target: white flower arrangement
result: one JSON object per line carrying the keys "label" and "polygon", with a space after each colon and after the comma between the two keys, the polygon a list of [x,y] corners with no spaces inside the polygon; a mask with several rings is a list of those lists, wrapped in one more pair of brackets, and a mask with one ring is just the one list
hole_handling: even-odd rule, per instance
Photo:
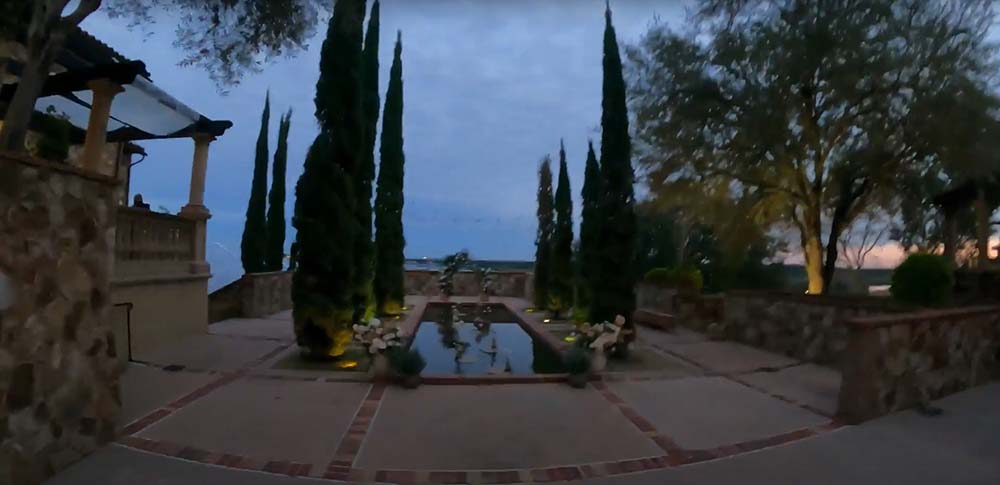
{"label": "white flower arrangement", "polygon": [[397,347],[401,345],[399,329],[392,323],[383,324],[378,318],[372,318],[367,324],[353,324],[354,338],[363,344],[368,347],[369,353],[374,354],[382,352],[391,347]]}
{"label": "white flower arrangement", "polygon": [[617,315],[613,323],[607,321],[596,324],[584,323],[580,325],[574,333],[578,340],[584,340],[589,348],[603,350],[622,342],[624,336],[630,334],[632,330],[624,329],[625,319],[622,315]]}

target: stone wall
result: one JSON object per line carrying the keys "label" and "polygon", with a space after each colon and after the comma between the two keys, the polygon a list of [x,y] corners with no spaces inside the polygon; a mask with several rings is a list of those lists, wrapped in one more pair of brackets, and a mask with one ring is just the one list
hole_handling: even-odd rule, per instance
{"label": "stone wall", "polygon": [[292,290],[292,272],[288,271],[277,272],[246,274],[241,278],[240,290],[241,312],[243,317],[258,318],[267,316],[292,308],[291,294]]}
{"label": "stone wall", "polygon": [[239,279],[209,294],[209,322],[215,322],[230,318],[256,318],[265,317],[292,308],[291,292],[292,288],[292,272],[288,271],[276,272],[245,274]]}
{"label": "stone wall", "polygon": [[722,321],[716,326],[707,328],[710,335],[737,341],[787,355],[805,361],[826,364],[835,364],[839,362],[847,345],[848,330],[845,322],[850,319],[902,311],[901,307],[888,298],[872,297],[813,296],[775,291],[730,291],[725,294],[725,309]]}
{"label": "stone wall", "polygon": [[[509,272],[494,272],[495,278],[494,288],[491,294],[497,296],[525,298],[530,300],[533,294],[532,273],[515,271]],[[406,270],[405,275],[405,290],[407,295],[415,295],[436,296],[440,294],[438,286],[438,272],[427,270]],[[480,292],[480,278],[477,272],[459,272],[454,278],[454,296],[478,296]]]}
{"label": "stone wall", "polygon": [[11,154],[0,154],[0,440],[0,484],[38,483],[114,438],[116,417],[120,409],[119,378],[121,367],[116,358],[116,347],[110,323],[110,287],[115,236],[115,201],[120,188],[112,178],[82,172],[75,168]]}
{"label": "stone wall", "polygon": [[839,399],[838,414],[850,422],[857,423],[985,383],[996,376],[1000,341],[1000,307],[990,306],[938,311],[925,310],[911,313],[852,319],[846,323],[849,329],[848,359],[844,359],[842,370],[843,377]]}

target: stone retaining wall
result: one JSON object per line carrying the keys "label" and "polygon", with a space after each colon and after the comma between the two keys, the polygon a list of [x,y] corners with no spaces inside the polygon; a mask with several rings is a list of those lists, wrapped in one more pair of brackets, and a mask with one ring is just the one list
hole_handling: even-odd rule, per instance
{"label": "stone retaining wall", "polygon": [[719,326],[708,328],[709,334],[741,342],[793,357],[805,361],[826,364],[835,364],[839,362],[847,345],[848,330],[845,323],[850,319],[902,311],[900,306],[888,298],[872,297],[813,296],[774,291],[730,291],[725,294],[725,306],[724,317]]}
{"label": "stone retaining wall", "polygon": [[289,271],[245,274],[239,279],[209,294],[209,315],[210,323],[230,318],[261,318],[292,308],[292,301],[291,297],[293,272]]}
{"label": "stone retaining wall", "polygon": [[[502,272],[494,272],[495,280],[492,295],[496,296],[524,298],[530,300],[533,295],[533,274],[529,272],[518,271]],[[429,270],[406,270],[405,275],[405,290],[408,295],[436,296],[440,294],[438,286],[438,272]],[[454,296],[478,296],[480,292],[480,278],[477,272],[467,271],[456,274],[454,281]]]}
{"label": "stone retaining wall", "polygon": [[87,173],[69,166],[11,154],[0,154],[0,440],[0,484],[38,483],[115,438],[115,421],[120,409],[119,378],[121,371],[111,324],[110,290],[115,237],[115,206],[119,191],[117,182],[109,177]]}
{"label": "stone retaining wall", "polygon": [[857,423],[985,383],[996,376],[998,353],[1000,349],[1000,307],[991,306],[938,311],[923,311],[850,320],[847,353],[851,358],[844,359],[842,369],[843,379],[839,397],[838,414],[850,422]]}

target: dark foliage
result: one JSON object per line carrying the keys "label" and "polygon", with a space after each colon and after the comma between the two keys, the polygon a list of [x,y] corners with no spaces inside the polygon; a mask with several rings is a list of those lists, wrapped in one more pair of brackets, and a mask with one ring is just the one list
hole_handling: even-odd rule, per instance
{"label": "dark foliage", "polygon": [[893,272],[890,292],[894,299],[904,303],[922,306],[943,306],[951,301],[954,282],[953,272],[949,264],[942,256],[924,253],[916,253],[908,256]]}
{"label": "dark foliage", "polygon": [[573,306],[574,300],[574,293],[573,282],[574,278],[573,257],[573,242],[572,197],[567,165],[565,147],[561,141],[559,154],[560,158],[558,181],[555,196],[555,225],[552,243],[550,289],[550,307],[557,317],[564,311]]}
{"label": "dark foliage", "polygon": [[604,37],[602,120],[602,135],[600,164],[602,187],[599,211],[601,223],[596,253],[598,275],[593,280],[589,312],[591,321],[610,321],[620,314],[627,318],[626,328],[633,328],[631,316],[635,306],[634,288],[637,277],[634,265],[636,250],[636,218],[634,204],[634,175],[631,159],[631,146],[625,84],[622,73],[621,59],[609,8],[606,12],[606,23]]}
{"label": "dark foliage", "polygon": [[404,286],[405,242],[402,220],[404,201],[403,193],[405,157],[403,147],[403,105],[402,52],[401,33],[397,33],[397,38],[384,110],[380,150],[380,166],[376,191],[375,214],[375,270],[373,287],[377,314],[397,314],[401,311],[405,290]]}
{"label": "dark foliage", "polygon": [[283,265],[286,222],[285,216],[287,149],[292,111],[290,109],[280,120],[277,147],[273,157],[271,189],[268,195],[267,232],[265,259],[265,271],[282,271]]}
{"label": "dark foliage", "polygon": [[534,273],[534,306],[539,309],[548,309],[551,301],[550,286],[552,275],[551,261],[552,255],[552,244],[555,226],[554,215],[554,205],[552,189],[552,182],[551,161],[547,155],[541,163],[539,169],[539,182],[537,194],[537,220],[536,247]]}
{"label": "dark foliage", "polygon": [[266,218],[267,192],[267,173],[269,153],[268,146],[268,137],[270,109],[268,93],[265,100],[260,129],[256,144],[252,183],[248,203],[244,228],[241,243],[241,259],[245,273],[256,273],[265,271],[265,251],[267,235]]}

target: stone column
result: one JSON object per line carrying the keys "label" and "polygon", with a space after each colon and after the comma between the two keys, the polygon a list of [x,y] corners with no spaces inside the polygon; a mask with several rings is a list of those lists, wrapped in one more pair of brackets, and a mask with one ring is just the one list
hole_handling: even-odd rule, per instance
{"label": "stone column", "polygon": [[92,92],[92,99],[82,158],[84,168],[89,171],[98,171],[107,139],[107,130],[113,97],[124,90],[122,86],[106,79],[91,80],[88,85]]}
{"label": "stone column", "polygon": [[191,272],[195,274],[206,274],[211,270],[206,260],[206,253],[207,221],[211,216],[210,212],[204,205],[205,182],[207,167],[209,144],[216,139],[213,135],[197,134],[192,137],[194,141],[194,151],[188,202],[181,210],[179,215],[195,221],[193,257]]}
{"label": "stone column", "polygon": [[989,248],[990,226],[989,222],[990,214],[985,195],[985,188],[977,184],[977,197],[974,204],[975,209],[977,245],[978,252],[977,265],[977,269],[985,269],[989,262]]}
{"label": "stone column", "polygon": [[944,217],[944,251],[943,255],[947,262],[953,267],[957,266],[956,260],[957,244],[957,215],[954,210],[945,210]]}
{"label": "stone column", "polygon": [[209,211],[204,205],[205,180],[206,176],[208,158],[209,144],[216,138],[206,134],[197,134],[193,136],[194,144],[194,150],[189,191],[189,199],[188,204],[183,207],[181,211],[182,215],[197,215],[207,219],[210,215]]}

